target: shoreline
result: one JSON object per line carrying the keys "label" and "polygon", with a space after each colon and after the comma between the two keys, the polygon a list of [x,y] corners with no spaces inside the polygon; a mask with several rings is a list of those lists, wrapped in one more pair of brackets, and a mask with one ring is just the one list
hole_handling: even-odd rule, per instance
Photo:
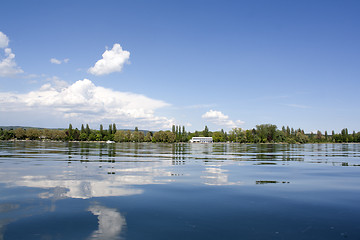
{"label": "shoreline", "polygon": [[359,142],[344,142],[340,143],[332,142],[308,143],[288,143],[284,142],[266,143],[251,143],[229,142],[224,142],[202,143],[180,142],[174,142],[172,143],[166,142],[116,142],[109,143],[106,141],[72,141],[50,140],[32,140],[28,139],[24,140],[12,139],[8,139],[10,140],[0,140],[0,142],[39,142],[60,143],[104,143],[108,144],[129,143],[141,143],[162,144],[191,144],[198,145],[198,144],[202,145],[223,144],[231,144],[262,145],[296,145],[317,144],[360,144]]}

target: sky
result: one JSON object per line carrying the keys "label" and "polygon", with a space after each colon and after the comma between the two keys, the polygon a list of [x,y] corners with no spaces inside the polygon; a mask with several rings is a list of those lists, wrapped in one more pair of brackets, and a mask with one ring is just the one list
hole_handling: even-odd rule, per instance
{"label": "sky", "polygon": [[0,126],[16,125],[52,128],[66,128],[70,123],[77,128],[87,123],[94,129],[116,122],[118,130],[135,128],[151,130],[170,129],[173,124],[185,126],[188,131],[203,130],[206,124],[212,132],[222,129],[228,131],[236,127],[247,130],[266,123],[303,129],[307,132],[339,130],[347,128],[351,131],[360,131],[360,13],[360,1],[307,0],[297,1],[278,0],[234,1],[193,0],[153,1],[79,1],[2,0],[0,19]]}

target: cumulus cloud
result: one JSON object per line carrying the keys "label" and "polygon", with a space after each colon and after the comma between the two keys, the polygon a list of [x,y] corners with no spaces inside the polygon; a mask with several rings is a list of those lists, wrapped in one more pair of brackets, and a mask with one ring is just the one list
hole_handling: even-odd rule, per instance
{"label": "cumulus cloud", "polygon": [[9,40],[7,36],[4,33],[0,32],[0,48],[4,48],[4,57],[0,59],[0,77],[12,77],[18,74],[23,73],[23,70],[19,67],[17,65],[15,61],[15,54],[13,53],[12,52],[11,48],[8,48]]}
{"label": "cumulus cloud", "polygon": [[20,67],[18,67],[15,61],[15,55],[10,48],[5,48],[4,53],[5,51],[5,58],[1,59],[0,60],[0,77],[11,77],[24,72],[23,71]]}
{"label": "cumulus cloud", "polygon": [[54,79],[43,86],[38,90],[23,94],[12,93],[6,92],[0,93],[0,111],[6,112],[23,111],[46,111],[50,114],[66,118],[70,121],[73,119],[84,122],[95,123],[114,122],[123,127],[131,127],[138,126],[144,128],[154,129],[169,128],[173,125],[175,120],[155,115],[155,110],[164,107],[169,106],[169,104],[163,101],[150,98],[143,95],[127,92],[122,92],[94,85],[90,80],[86,79],[77,81],[71,85],[65,85],[67,83],[58,79]]}
{"label": "cumulus cloud", "polygon": [[50,61],[51,63],[56,64],[68,63],[69,61],[69,59],[67,58],[63,60],[59,60],[55,58],[51,58]]}
{"label": "cumulus cloud", "polygon": [[212,123],[216,124],[216,125],[230,128],[234,128],[244,123],[243,121],[239,120],[234,121],[229,119],[229,116],[226,115],[219,111],[209,110],[211,111],[209,111],[202,115],[202,118],[207,120]]}
{"label": "cumulus cloud", "polygon": [[102,59],[98,60],[93,67],[89,68],[88,72],[94,75],[104,75],[109,74],[115,72],[121,72],[124,65],[124,64],[128,62],[130,56],[130,52],[123,50],[121,46],[119,46],[121,45],[116,43],[111,50],[106,50],[102,55]]}
{"label": "cumulus cloud", "polygon": [[9,43],[9,39],[8,38],[4,33],[0,32],[0,48],[5,48],[7,47]]}

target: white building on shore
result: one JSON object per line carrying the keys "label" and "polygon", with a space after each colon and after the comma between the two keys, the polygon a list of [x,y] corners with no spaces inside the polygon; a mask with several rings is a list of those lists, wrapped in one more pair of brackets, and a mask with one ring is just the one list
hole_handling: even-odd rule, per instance
{"label": "white building on shore", "polygon": [[212,143],[213,141],[212,137],[191,137],[193,138],[189,141],[192,143]]}

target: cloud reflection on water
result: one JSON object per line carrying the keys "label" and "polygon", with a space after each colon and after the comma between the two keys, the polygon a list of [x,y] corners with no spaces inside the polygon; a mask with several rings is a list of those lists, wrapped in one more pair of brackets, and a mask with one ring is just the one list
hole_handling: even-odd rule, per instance
{"label": "cloud reflection on water", "polygon": [[126,225],[126,219],[116,210],[118,209],[109,208],[95,204],[89,207],[88,210],[98,217],[98,229],[92,233],[92,235],[87,239],[93,240],[97,239],[106,240],[119,239],[119,236],[121,232]]}
{"label": "cloud reflection on water", "polygon": [[99,163],[93,162],[86,163],[85,168],[83,163],[75,162],[68,166],[49,167],[47,166],[30,166],[26,168],[21,167],[9,170],[12,174],[0,175],[0,182],[5,183],[9,188],[16,187],[22,187],[39,188],[47,190],[38,195],[42,198],[62,199],[67,198],[87,199],[95,197],[126,196],[141,194],[143,193],[142,185],[157,184],[162,184],[170,181],[171,172],[165,169],[170,163],[166,162],[160,163],[151,163],[152,167],[141,167],[136,164],[124,166],[124,164],[118,163],[112,163],[108,165],[101,164],[105,166],[99,171]]}
{"label": "cloud reflection on water", "polygon": [[234,182],[230,182],[228,179],[229,175],[227,174],[228,170],[225,170],[220,167],[222,166],[214,165],[208,165],[210,166],[206,167],[205,171],[203,171],[204,175],[201,177],[205,180],[204,184],[209,185],[216,185],[220,186],[229,185],[240,185],[244,184],[244,183],[240,181]]}

